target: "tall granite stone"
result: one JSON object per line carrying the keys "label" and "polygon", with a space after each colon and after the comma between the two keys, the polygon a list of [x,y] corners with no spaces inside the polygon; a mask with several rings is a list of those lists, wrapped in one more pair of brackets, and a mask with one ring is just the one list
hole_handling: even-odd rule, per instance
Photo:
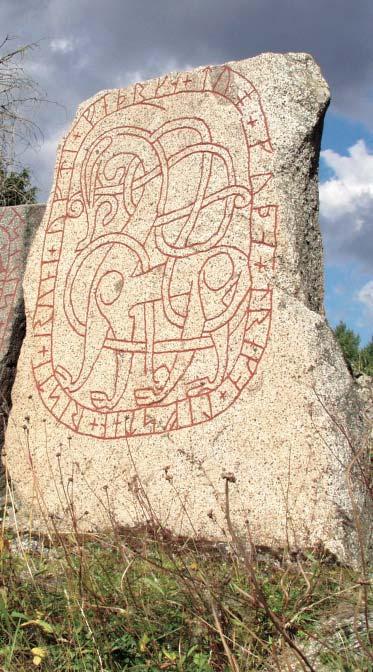
{"label": "tall granite stone", "polygon": [[[323,307],[323,255],[318,219],[318,160],[323,118],[329,99],[328,88],[311,56],[304,54],[266,54],[252,59],[172,74],[120,90],[103,91],[81,106],[69,132],[59,146],[54,183],[43,221],[32,246],[25,281],[27,329],[13,392],[13,408],[6,438],[6,463],[19,503],[18,524],[70,530],[74,521],[81,530],[103,529],[111,524],[134,525],[148,520],[161,523],[175,533],[223,540],[233,530],[265,546],[307,547],[321,544],[345,560],[354,552],[353,513],[364,509],[364,492],[351,464],[354,450],[365,440],[363,421],[352,380],[325,319]],[[226,488],[229,493],[230,517],[227,521]]]}
{"label": "tall granite stone", "polygon": [[[45,210],[45,205],[24,205],[0,208],[0,453],[3,446],[5,430],[11,404],[11,391],[15,376],[18,357],[25,332],[25,319],[22,283],[28,253],[33,236],[41,220]],[[5,477],[3,469],[0,464],[0,516],[5,494]]]}
{"label": "tall granite stone", "polygon": [[11,401],[11,388],[14,380],[17,361],[25,331],[25,319],[22,284],[28,252],[35,232],[41,221],[45,210],[45,205],[27,205],[4,207],[0,208],[0,392],[1,396],[0,425],[0,449],[3,443],[4,430]]}

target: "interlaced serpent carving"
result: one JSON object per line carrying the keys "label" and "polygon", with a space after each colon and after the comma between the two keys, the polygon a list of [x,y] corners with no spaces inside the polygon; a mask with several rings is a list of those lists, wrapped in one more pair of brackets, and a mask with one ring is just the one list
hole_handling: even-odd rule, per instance
{"label": "interlaced serpent carving", "polygon": [[[252,155],[272,152],[267,125],[258,94],[247,80],[235,73],[235,88],[230,68],[200,70],[178,79],[166,78],[134,87],[130,92],[106,94],[82,113],[63,146],[46,229],[38,299],[34,319],[35,353],[33,369],[39,395],[57,420],[79,433],[106,439],[172,431],[210,420],[231,405],[254,374],[267,343],[271,314],[271,293],[265,269],[273,268],[276,239],[276,205],[255,201],[255,195],[265,190],[272,174],[251,172]],[[233,112],[237,138],[229,142],[227,112]],[[238,96],[237,79],[243,88]]]}

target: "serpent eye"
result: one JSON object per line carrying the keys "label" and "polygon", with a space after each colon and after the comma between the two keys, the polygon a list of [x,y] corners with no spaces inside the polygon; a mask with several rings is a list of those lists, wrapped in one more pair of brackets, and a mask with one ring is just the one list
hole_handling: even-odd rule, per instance
{"label": "serpent eye", "polygon": [[106,305],[110,305],[116,301],[120,295],[123,288],[124,282],[124,277],[120,272],[116,271],[108,271],[100,280],[97,287],[97,293],[102,303]]}
{"label": "serpent eye", "polygon": [[229,281],[233,275],[234,267],[232,260],[228,254],[224,253],[218,253],[209,258],[204,265],[203,270],[203,278],[204,282],[209,289],[216,291],[223,288]]}

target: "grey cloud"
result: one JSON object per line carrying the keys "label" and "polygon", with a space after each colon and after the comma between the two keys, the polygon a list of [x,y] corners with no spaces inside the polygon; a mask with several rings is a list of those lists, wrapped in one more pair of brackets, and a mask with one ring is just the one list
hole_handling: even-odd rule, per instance
{"label": "grey cloud", "polygon": [[[320,222],[323,234],[326,263],[337,264],[342,265],[352,260],[357,261],[363,272],[372,273],[373,247],[373,199],[371,199],[368,207],[363,206],[354,213],[353,217],[351,217],[351,212],[333,222],[322,216],[320,218]],[[360,221],[360,227],[357,229],[352,226],[352,223],[357,217]]]}

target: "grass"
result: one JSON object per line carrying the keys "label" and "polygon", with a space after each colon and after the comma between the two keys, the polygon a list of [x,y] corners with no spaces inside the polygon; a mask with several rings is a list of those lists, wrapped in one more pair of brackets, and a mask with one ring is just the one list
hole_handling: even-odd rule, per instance
{"label": "grass", "polygon": [[4,517],[0,540],[0,672],[28,672],[39,669],[45,672],[158,672],[164,670],[183,672],[373,672],[373,601],[366,551],[367,545],[365,523],[360,519],[351,484],[353,469],[363,483],[368,499],[372,497],[372,484],[364,446],[357,452],[351,446],[351,460],[347,467],[346,476],[352,503],[353,521],[360,549],[360,566],[353,569],[340,564],[320,547],[296,553],[286,550],[276,553],[250,545],[249,530],[245,541],[237,536],[230,514],[230,489],[235,475],[225,473],[225,514],[229,536],[224,545],[173,537],[146,507],[142,511],[149,524],[139,529],[120,529],[110,514],[112,529],[98,535],[79,535],[73,502],[66,493],[74,535],[61,535],[50,516],[50,533],[44,536],[18,535],[12,495],[10,500],[14,531],[6,530]]}
{"label": "grass", "polygon": [[[216,547],[173,539],[162,530],[141,529],[134,533],[114,531],[100,537],[60,537],[51,544],[50,539],[18,538],[4,535],[1,544],[0,567],[0,671],[23,672],[39,669],[50,672],[95,672],[179,670],[185,672],[273,670],[325,670],[347,672],[373,670],[368,644],[368,633],[362,616],[368,588],[357,571],[337,565],[333,559],[319,552],[302,556],[275,556],[264,553],[249,558],[240,554],[234,546]],[[349,625],[328,634],[324,630],[333,615]],[[324,667],[315,667],[309,652],[311,644],[319,646],[318,662]],[[300,660],[299,650],[307,662]]]}

